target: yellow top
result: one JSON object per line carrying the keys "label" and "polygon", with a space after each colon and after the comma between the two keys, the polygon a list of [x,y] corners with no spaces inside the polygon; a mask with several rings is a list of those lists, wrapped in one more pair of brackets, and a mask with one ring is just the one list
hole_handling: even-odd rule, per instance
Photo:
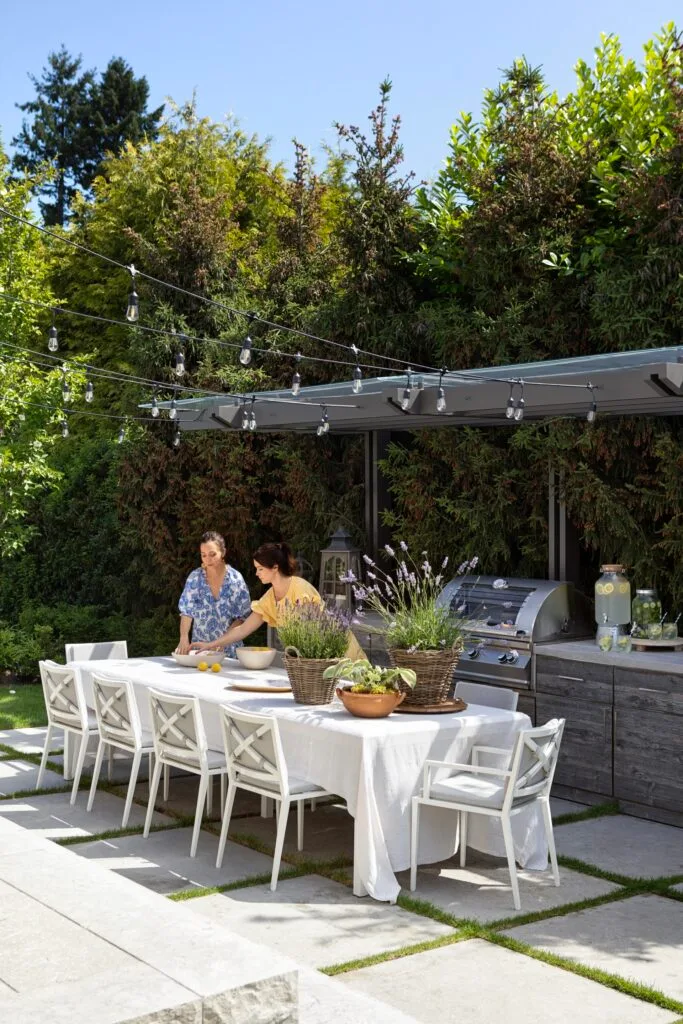
{"label": "yellow top", "polygon": [[[282,600],[277,602],[271,586],[260,599],[251,602],[251,610],[261,616],[269,626],[277,628],[280,624],[286,605],[293,605],[298,601],[303,602],[308,601],[318,604],[322,603],[322,598],[316,589],[307,581],[300,577],[292,576],[286,595]],[[353,633],[349,630],[349,638],[345,657],[355,660],[366,657]]]}

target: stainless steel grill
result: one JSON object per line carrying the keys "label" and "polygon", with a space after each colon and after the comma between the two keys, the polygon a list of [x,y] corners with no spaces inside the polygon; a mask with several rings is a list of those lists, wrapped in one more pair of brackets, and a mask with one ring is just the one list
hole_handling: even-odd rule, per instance
{"label": "stainless steel grill", "polygon": [[585,600],[575,592],[572,583],[554,581],[488,576],[462,576],[450,581],[439,596],[438,603],[469,619],[472,623],[471,638],[456,669],[456,678],[529,690],[535,687],[534,649],[538,644],[575,639],[592,635],[594,629]]}

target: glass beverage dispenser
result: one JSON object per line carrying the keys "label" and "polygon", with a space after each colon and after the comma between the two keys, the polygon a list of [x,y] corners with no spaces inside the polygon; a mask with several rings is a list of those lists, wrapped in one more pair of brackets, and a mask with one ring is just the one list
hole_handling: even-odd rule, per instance
{"label": "glass beverage dispenser", "polygon": [[595,618],[598,625],[620,626],[628,624],[631,620],[631,591],[630,584],[624,573],[624,567],[619,564],[606,564],[601,566],[602,575],[595,585]]}

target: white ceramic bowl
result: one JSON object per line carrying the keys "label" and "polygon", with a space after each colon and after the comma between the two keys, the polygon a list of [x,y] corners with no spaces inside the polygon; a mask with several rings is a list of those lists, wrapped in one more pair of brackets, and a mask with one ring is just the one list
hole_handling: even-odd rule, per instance
{"label": "white ceramic bowl", "polygon": [[225,653],[212,651],[204,652],[199,651],[184,655],[173,652],[172,657],[180,666],[196,668],[201,661],[210,666],[216,663],[222,663],[225,658]]}
{"label": "white ceramic bowl", "polygon": [[241,665],[248,669],[265,669],[271,665],[275,657],[276,652],[275,649],[270,648],[246,647],[236,647],[236,655]]}

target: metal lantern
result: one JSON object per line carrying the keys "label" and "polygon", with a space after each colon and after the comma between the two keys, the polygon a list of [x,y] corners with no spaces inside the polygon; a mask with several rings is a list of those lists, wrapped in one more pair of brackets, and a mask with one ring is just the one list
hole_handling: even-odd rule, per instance
{"label": "metal lantern", "polygon": [[352,610],[354,602],[351,583],[343,583],[339,577],[347,577],[350,571],[358,581],[360,577],[360,550],[353,546],[351,535],[340,526],[331,537],[327,547],[321,551],[320,584],[319,589],[322,597],[328,604]]}

